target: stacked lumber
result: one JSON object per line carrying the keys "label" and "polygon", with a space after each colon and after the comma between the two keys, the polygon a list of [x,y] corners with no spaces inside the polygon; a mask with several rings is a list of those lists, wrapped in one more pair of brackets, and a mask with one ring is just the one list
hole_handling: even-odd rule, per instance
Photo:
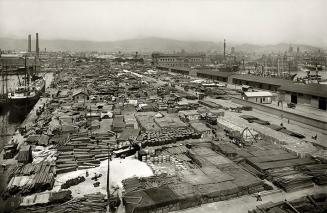
{"label": "stacked lumber", "polygon": [[29,145],[25,145],[27,146],[22,146],[20,149],[16,159],[17,159],[18,162],[23,163],[31,163],[33,160],[31,146]]}
{"label": "stacked lumber", "polygon": [[308,175],[313,176],[313,181],[319,185],[323,185],[327,184],[327,164],[315,164],[313,165],[307,165],[300,168],[304,173]]}
{"label": "stacked lumber", "polygon": [[304,196],[292,201],[284,201],[273,203],[275,202],[269,202],[256,206],[256,209],[250,210],[249,209],[248,213],[262,213],[271,212],[280,213],[291,212],[312,213],[322,213],[326,211],[327,201],[326,196],[327,198],[327,196],[324,192],[324,194],[316,194]]}
{"label": "stacked lumber", "polygon": [[83,176],[78,176],[78,177],[71,179],[67,180],[64,184],[61,185],[61,189],[67,189],[72,186],[77,185],[80,183],[85,181],[85,177]]}
{"label": "stacked lumber", "polygon": [[287,192],[290,192],[299,190],[310,187],[313,187],[312,177],[308,175],[301,173],[296,173],[287,175],[279,176],[272,178],[273,183],[281,188]]}
{"label": "stacked lumber", "polygon": [[100,165],[100,161],[108,159],[108,153],[109,147],[114,147],[112,141],[105,140],[101,141],[97,141],[95,142],[86,137],[80,137],[78,138],[71,138],[69,142],[65,145],[58,147],[58,155],[56,161],[56,173],[59,174],[74,171],[78,169],[86,169],[98,167]]}
{"label": "stacked lumber", "polygon": [[[57,204],[56,202],[49,202],[52,204],[45,206],[35,206],[19,208],[16,212],[21,213],[29,212],[32,213],[36,213],[43,212],[41,213],[52,212],[61,213],[68,212],[75,213],[96,212],[106,212],[107,202],[106,198],[105,200],[105,195],[100,193],[96,193],[94,194],[90,194],[82,196],[84,197],[79,198],[75,198],[61,204]],[[65,194],[61,195],[65,197]]]}
{"label": "stacked lumber", "polygon": [[141,134],[137,139],[137,140],[141,142],[143,147],[150,146],[155,146],[167,144],[174,143],[177,141],[185,140],[188,139],[193,138],[193,139],[202,137],[201,136],[201,134],[196,132],[192,128],[186,127],[183,127],[179,128],[163,128],[159,130],[153,131],[149,131]]}
{"label": "stacked lumber", "polygon": [[7,198],[16,194],[20,194],[25,195],[37,192],[41,192],[47,190],[51,190],[53,186],[55,181],[54,174],[54,166],[47,162],[41,162],[43,163],[35,164],[18,165],[9,170],[9,181],[5,190],[2,196],[5,198]]}

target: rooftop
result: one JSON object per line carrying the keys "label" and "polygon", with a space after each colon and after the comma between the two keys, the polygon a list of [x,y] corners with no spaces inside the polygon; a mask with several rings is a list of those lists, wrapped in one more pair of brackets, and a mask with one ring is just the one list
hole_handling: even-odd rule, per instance
{"label": "rooftop", "polygon": [[278,78],[264,77],[260,76],[244,74],[235,74],[237,75],[232,75],[232,78],[235,79],[250,81],[260,83],[269,84],[279,86],[286,85],[291,83],[294,81]]}
{"label": "rooftop", "polygon": [[274,95],[270,92],[264,91],[259,91],[257,92],[244,92],[244,95],[248,97],[270,97]]}
{"label": "rooftop", "polygon": [[306,95],[310,95],[314,96],[327,98],[327,85],[321,84],[298,84],[292,83],[294,84],[288,84],[282,85],[279,89],[279,90],[284,91],[299,93],[305,94]]}

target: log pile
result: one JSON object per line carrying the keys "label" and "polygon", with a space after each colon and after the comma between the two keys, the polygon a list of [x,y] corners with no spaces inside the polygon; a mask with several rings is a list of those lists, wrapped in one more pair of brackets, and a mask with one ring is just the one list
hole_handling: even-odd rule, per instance
{"label": "log pile", "polygon": [[65,182],[65,183],[61,185],[61,189],[67,189],[72,186],[77,185],[80,183],[85,181],[85,177],[83,176],[79,176],[76,178],[70,179]]}
{"label": "log pile", "polygon": [[85,195],[81,198],[75,198],[64,203],[60,204],[53,204],[46,206],[34,206],[21,208],[17,210],[15,212],[22,213],[28,212],[33,213],[47,213],[51,212],[60,213],[68,212],[73,213],[97,212],[106,212],[107,203],[107,199],[105,199],[105,195],[100,193],[94,193],[96,194],[91,194]]}
{"label": "log pile", "polygon": [[100,161],[108,159],[108,151],[109,147],[114,147],[112,141],[103,140],[94,142],[87,138],[80,138],[76,139],[72,139],[65,145],[58,148],[58,155],[56,161],[56,173],[59,174],[77,170],[78,169],[86,169],[98,167],[100,165]]}
{"label": "log pile", "polygon": [[310,187],[313,187],[312,177],[308,175],[302,173],[290,167],[284,167],[286,168],[274,169],[268,170],[267,173],[269,174],[269,178],[271,179],[273,183],[281,188],[287,192],[290,192]]}
{"label": "log pile", "polygon": [[141,142],[143,147],[150,146],[155,146],[167,144],[174,143],[178,141],[189,139],[193,139],[200,138],[201,134],[192,129],[188,127],[182,127],[180,128],[162,128],[161,130],[151,131],[146,132],[141,134],[137,139],[137,140]]}
{"label": "log pile", "polygon": [[313,181],[319,185],[326,185],[327,183],[327,164],[316,164],[312,165],[308,165],[301,167],[301,169],[304,173],[308,175],[313,176]]}
{"label": "log pile", "polygon": [[18,165],[9,170],[9,182],[2,196],[6,198],[13,195],[18,194],[26,195],[47,190],[51,190],[55,181],[55,171],[54,166],[47,162],[41,162],[43,163],[35,164]]}

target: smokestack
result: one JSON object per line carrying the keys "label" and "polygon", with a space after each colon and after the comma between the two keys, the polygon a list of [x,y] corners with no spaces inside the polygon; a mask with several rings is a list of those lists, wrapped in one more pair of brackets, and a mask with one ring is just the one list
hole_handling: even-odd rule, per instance
{"label": "smokestack", "polygon": [[38,33],[36,33],[36,52],[37,58],[39,55],[39,42]]}
{"label": "smokestack", "polygon": [[28,52],[31,52],[31,36],[29,33],[28,38]]}
{"label": "smokestack", "polygon": [[226,51],[226,40],[224,38],[224,57],[225,59]]}

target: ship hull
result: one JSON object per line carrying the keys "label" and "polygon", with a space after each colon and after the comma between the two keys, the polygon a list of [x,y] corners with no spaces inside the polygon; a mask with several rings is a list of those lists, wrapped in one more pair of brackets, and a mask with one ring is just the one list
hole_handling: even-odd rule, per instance
{"label": "ship hull", "polygon": [[15,97],[17,98],[9,97],[8,99],[11,109],[19,112],[23,112],[30,111],[38,101],[40,97],[45,91],[45,82],[43,78],[42,81],[38,85],[37,91],[36,91],[35,95],[31,96]]}
{"label": "ship hull", "polygon": [[36,95],[32,97],[28,97],[16,99],[10,99],[9,102],[11,109],[18,110],[30,110],[36,104],[40,97],[40,95]]}

